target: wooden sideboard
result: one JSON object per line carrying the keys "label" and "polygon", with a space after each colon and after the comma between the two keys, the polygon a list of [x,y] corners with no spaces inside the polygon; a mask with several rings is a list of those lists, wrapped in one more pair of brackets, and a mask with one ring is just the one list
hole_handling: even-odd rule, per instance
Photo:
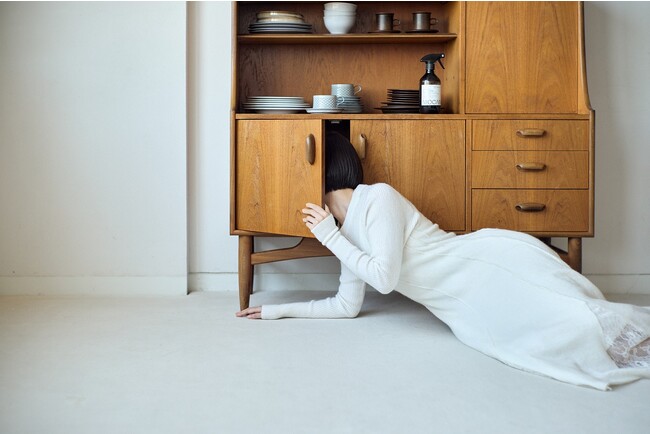
{"label": "wooden sideboard", "polygon": [[[583,11],[582,2],[405,2],[358,2],[356,32],[344,35],[329,35],[323,24],[323,2],[236,2],[233,11],[233,65],[231,161],[231,234],[239,236],[239,287],[241,308],[248,306],[255,265],[274,261],[328,255],[303,224],[301,210],[306,202],[322,202],[324,194],[324,135],[330,129],[347,135],[363,160],[365,183],[388,182],[444,229],[462,234],[490,226],[527,232],[550,244],[552,238],[568,238],[566,251],[555,248],[574,269],[581,271],[581,238],[594,235],[594,114],[588,99],[584,50]],[[303,96],[309,103],[313,94],[328,94],[332,83],[360,83],[363,114],[259,114],[242,110],[247,96]],[[377,109],[386,99],[387,89],[416,89],[423,71],[422,56],[434,52],[445,52],[445,70],[435,69],[442,82],[443,114],[385,114]],[[313,27],[313,34],[248,34],[248,27],[259,10],[284,10],[300,12]],[[413,11],[429,11],[439,20],[437,33],[372,33],[375,12],[392,11],[407,31]],[[297,236],[295,248],[254,252],[254,236]]]}

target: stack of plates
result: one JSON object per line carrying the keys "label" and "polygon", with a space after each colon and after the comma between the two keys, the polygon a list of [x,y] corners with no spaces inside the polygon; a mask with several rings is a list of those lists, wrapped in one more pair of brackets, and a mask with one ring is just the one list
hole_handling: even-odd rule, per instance
{"label": "stack of plates", "polygon": [[343,97],[338,97],[337,107],[342,110],[343,113],[362,113],[363,108],[360,97],[356,96],[345,96]]}
{"label": "stack of plates", "polygon": [[257,22],[249,24],[249,33],[253,34],[266,33],[312,33],[312,25],[305,22],[302,14],[284,11],[263,11],[256,14]]}
{"label": "stack of plates", "polygon": [[420,104],[419,97],[419,90],[410,90],[388,89],[388,102],[382,102],[382,107],[376,108],[384,113],[419,113]]}
{"label": "stack of plates", "polygon": [[304,101],[303,97],[291,97],[269,96],[250,96],[243,105],[243,108],[248,111],[252,111],[256,113],[269,114],[283,114],[298,113],[306,110],[310,105]]}

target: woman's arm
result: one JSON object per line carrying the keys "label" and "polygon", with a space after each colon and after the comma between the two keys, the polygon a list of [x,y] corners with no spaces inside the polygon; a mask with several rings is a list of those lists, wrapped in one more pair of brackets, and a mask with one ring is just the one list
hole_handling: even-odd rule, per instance
{"label": "woman's arm", "polygon": [[406,220],[399,205],[394,200],[390,191],[383,191],[372,200],[361,215],[357,215],[360,221],[350,222],[352,230],[365,232],[365,236],[368,241],[367,251],[363,250],[348,240],[340,231],[330,213],[314,204],[308,204],[305,210],[311,217],[306,223],[319,241],[324,245],[352,271],[360,278],[380,292],[386,294],[393,290],[397,284],[400,274],[405,238]]}
{"label": "woman's arm", "polygon": [[288,317],[311,318],[352,318],[357,316],[362,305],[365,293],[365,283],[358,278],[346,267],[342,264],[338,292],[335,296],[320,300],[274,305],[264,305],[260,307],[252,307],[237,313],[237,317],[246,317],[252,319],[276,319]]}

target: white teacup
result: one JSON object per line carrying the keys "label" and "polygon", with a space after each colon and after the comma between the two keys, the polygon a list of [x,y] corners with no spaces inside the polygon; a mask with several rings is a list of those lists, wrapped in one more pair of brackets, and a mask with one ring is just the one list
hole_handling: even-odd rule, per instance
{"label": "white teacup", "polygon": [[331,84],[331,91],[332,95],[336,95],[338,97],[354,96],[356,94],[360,92],[362,88],[361,85],[347,84]]}
{"label": "white teacup", "polygon": [[313,95],[313,109],[337,109],[337,99],[336,95]]}

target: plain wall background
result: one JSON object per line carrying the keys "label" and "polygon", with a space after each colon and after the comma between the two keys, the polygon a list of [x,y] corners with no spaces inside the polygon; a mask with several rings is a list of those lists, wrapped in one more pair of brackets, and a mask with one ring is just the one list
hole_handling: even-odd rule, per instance
{"label": "plain wall background", "polygon": [[[188,266],[190,289],[237,291],[237,239],[229,235],[229,194],[231,54],[231,3],[4,3],[0,3],[0,252],[0,293],[145,293],[184,293]],[[650,159],[648,116],[650,85],[645,77],[650,66],[649,2],[589,2],[585,4],[586,51],[590,98],[596,114],[596,238],[584,240],[583,272],[606,292],[650,292],[650,255],[646,249],[650,238],[650,173],[644,167]],[[257,267],[256,286],[262,289],[336,289],[338,263],[332,258],[291,261]],[[257,248],[291,245],[288,239],[259,240]]]}
{"label": "plain wall background", "polygon": [[185,56],[186,52],[186,3],[78,2],[0,2],[0,293],[147,293],[174,294],[185,293],[187,272]]}

